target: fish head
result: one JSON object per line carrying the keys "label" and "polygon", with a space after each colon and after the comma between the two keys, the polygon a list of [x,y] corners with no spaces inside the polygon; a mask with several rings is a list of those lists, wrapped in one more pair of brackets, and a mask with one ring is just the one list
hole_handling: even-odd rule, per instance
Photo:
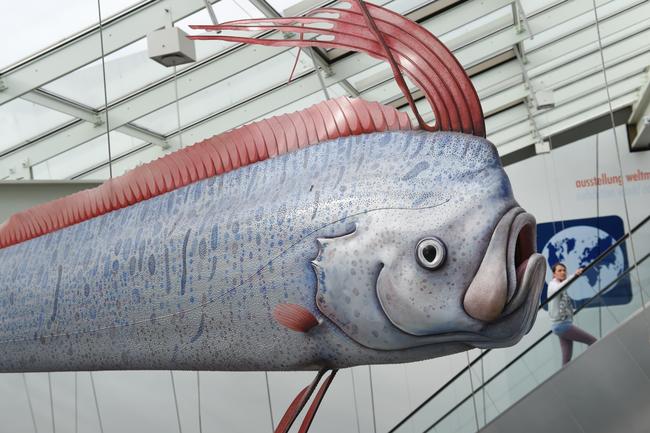
{"label": "fish head", "polygon": [[350,218],[354,223],[354,229],[340,236],[318,239],[319,253],[312,263],[318,280],[316,303],[321,312],[360,345],[379,350],[395,350],[448,343],[458,343],[478,347],[498,347],[512,344],[520,339],[532,326],[545,273],[545,259],[535,252],[535,218],[521,208],[514,199],[507,176],[498,164],[484,167],[476,176],[461,173],[443,185],[444,194],[433,194],[438,202],[412,207],[376,207]]}

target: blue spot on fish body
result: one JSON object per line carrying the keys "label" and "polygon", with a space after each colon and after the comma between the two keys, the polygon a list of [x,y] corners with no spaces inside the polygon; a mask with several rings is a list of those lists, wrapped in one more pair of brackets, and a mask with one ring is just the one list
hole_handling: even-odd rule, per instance
{"label": "blue spot on fish body", "polygon": [[415,165],[409,172],[402,177],[402,180],[407,181],[412,179],[416,177],[425,170],[429,168],[429,163],[426,161],[421,161]]}
{"label": "blue spot on fish body", "polygon": [[218,225],[216,224],[212,227],[211,234],[211,246],[212,250],[216,250],[218,248],[219,240],[219,232]]}
{"label": "blue spot on fish body", "polygon": [[148,269],[150,274],[153,275],[155,274],[156,266],[155,256],[153,254],[151,255],[150,256],[148,262]]}
{"label": "blue spot on fish body", "polygon": [[191,231],[191,229],[188,229],[183,242],[182,251],[182,268],[180,290],[180,295],[184,295],[185,291],[187,275],[187,248]]}
{"label": "blue spot on fish body", "polygon": [[133,288],[135,289],[132,289],[132,298],[135,303],[139,304],[141,301],[141,299],[139,291],[137,288]]}

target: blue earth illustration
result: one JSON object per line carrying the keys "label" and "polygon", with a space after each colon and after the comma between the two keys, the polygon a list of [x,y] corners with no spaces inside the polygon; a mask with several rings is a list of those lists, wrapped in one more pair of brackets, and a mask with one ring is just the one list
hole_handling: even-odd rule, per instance
{"label": "blue earth illustration", "polygon": [[[564,229],[555,234],[546,244],[543,249],[542,254],[546,257],[549,264],[547,271],[546,282],[552,281],[552,273],[550,268],[554,263],[561,262],[567,266],[567,272],[569,276],[577,269],[588,265],[616,241],[610,234],[596,227],[583,225],[579,225]],[[625,268],[624,252],[619,245],[598,264],[586,272],[584,276],[570,286],[568,290],[570,296],[575,300],[586,300],[590,298],[613,281],[624,272]]]}

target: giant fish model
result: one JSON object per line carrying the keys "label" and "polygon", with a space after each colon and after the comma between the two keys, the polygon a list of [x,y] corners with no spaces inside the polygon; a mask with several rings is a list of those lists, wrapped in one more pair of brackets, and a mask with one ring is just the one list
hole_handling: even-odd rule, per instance
{"label": "giant fish model", "polygon": [[[420,129],[412,129],[407,115],[380,104],[345,98],[323,102],[303,111],[250,124],[206,140],[135,169],[96,188],[16,214],[0,227],[0,372],[125,369],[270,370],[321,370],[316,380],[298,395],[277,431],[286,431],[326,370],[365,364],[409,362],[471,349],[515,344],[533,325],[546,262],[535,250],[535,219],[518,206],[494,146],[483,138],[484,126],[478,98],[462,68],[436,38],[417,25],[379,7],[355,3],[340,13],[331,30],[336,40],[252,40],[220,34],[196,37],[271,44],[338,45],[361,50],[390,61],[402,87],[401,69],[423,88],[436,113],[436,127],[428,127],[417,114]],[[201,27],[226,30],[275,28],[300,34],[319,17],[278,19],[269,24],[248,21]],[[334,375],[330,374],[317,398],[318,403]],[[346,34],[337,32],[336,26],[346,26]],[[393,33],[409,33],[400,41]]]}

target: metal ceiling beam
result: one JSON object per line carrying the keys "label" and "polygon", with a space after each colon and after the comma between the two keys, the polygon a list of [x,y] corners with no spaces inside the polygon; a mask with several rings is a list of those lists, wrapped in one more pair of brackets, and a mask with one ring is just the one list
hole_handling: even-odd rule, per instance
{"label": "metal ceiling beam", "polygon": [[[6,88],[0,92],[0,105],[7,102],[101,58],[100,31],[99,26],[95,25],[89,29],[14,66],[1,72],[0,75]],[[107,55],[144,37],[153,29],[165,26],[166,18],[165,9],[170,9],[174,22],[205,8],[204,0],[150,0],[103,23],[104,45],[104,55]]]}
{"label": "metal ceiling beam", "polygon": [[650,68],[647,72],[647,77],[646,82],[641,91],[638,99],[634,105],[632,112],[627,122],[629,124],[637,124],[641,119],[644,116],[650,115]]}
{"label": "metal ceiling beam", "polygon": [[[94,110],[45,91],[38,89],[22,96],[21,98],[32,103],[67,114],[92,124],[96,127],[100,127],[104,124],[105,114]],[[152,144],[158,145],[165,150],[168,146],[165,137],[140,127],[128,123],[116,129],[117,131]]]}

